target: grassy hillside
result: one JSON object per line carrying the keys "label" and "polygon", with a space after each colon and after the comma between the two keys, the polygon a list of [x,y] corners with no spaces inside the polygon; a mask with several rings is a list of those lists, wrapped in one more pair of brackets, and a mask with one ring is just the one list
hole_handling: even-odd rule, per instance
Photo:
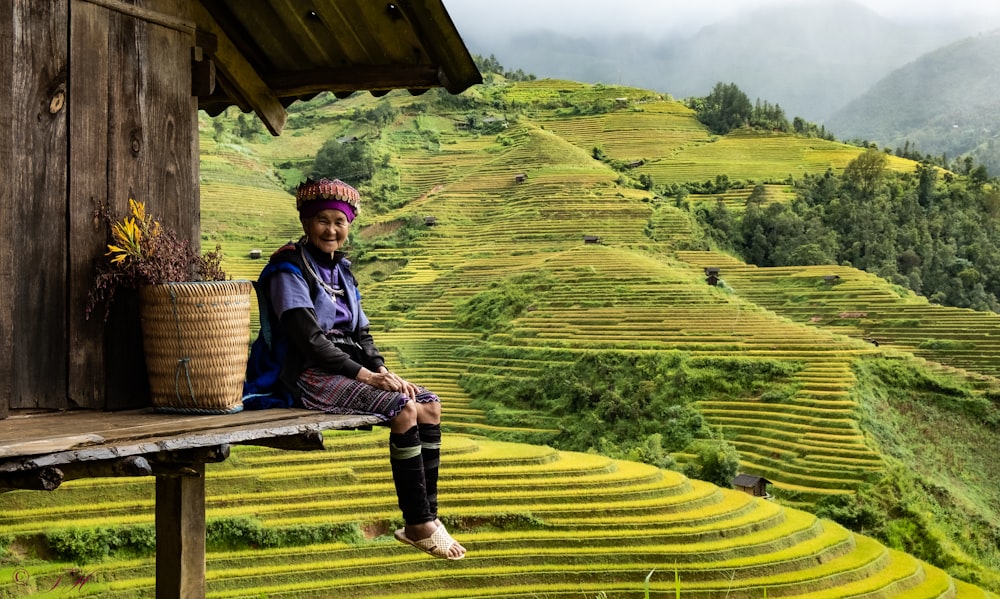
{"label": "grassy hillside", "polygon": [[[906,362],[910,353],[953,370],[968,383],[969,398],[992,397],[997,355],[984,351],[992,329],[983,327],[994,316],[932,306],[853,269],[812,267],[797,274],[774,269],[751,269],[728,257],[688,249],[703,244],[688,212],[633,186],[641,172],[662,183],[712,180],[724,173],[731,181],[766,182],[773,201],[781,201],[788,178],[843,169],[860,149],[828,141],[740,130],[723,137],[711,136],[682,105],[639,90],[559,81],[540,81],[478,88],[472,94],[479,102],[456,107],[431,95],[418,98],[393,93],[388,99],[401,115],[378,135],[375,147],[387,157],[401,197],[411,200],[381,214],[362,213],[356,237],[357,270],[365,280],[366,304],[383,344],[395,350],[402,365],[459,382],[463,372],[475,372],[483,384],[536,379],[586,353],[616,350],[637,352],[680,351],[697,358],[789,361],[797,366],[784,394],[693,398],[706,422],[739,449],[742,470],[767,477],[787,504],[805,507],[867,487],[895,463],[893,453],[908,454],[898,436],[879,438],[877,424],[865,420],[871,398],[861,392],[857,365],[886,354]],[[485,396],[471,402],[461,387],[460,413],[448,420],[456,430],[538,442],[557,442],[558,415],[514,406],[501,407]],[[324,124],[320,131],[294,130],[280,142],[299,138],[297,153],[280,156],[277,142],[244,145],[268,165],[290,157],[305,161],[325,137],[357,134],[358,98],[326,105],[303,108],[295,118]],[[493,327],[464,328],[457,323],[461,305],[520,275],[541,276],[544,284],[528,286],[529,304]],[[945,481],[957,504],[971,507],[956,514],[996,522],[1000,498]],[[841,277],[835,293],[809,300],[796,281],[814,286],[835,270]],[[986,480],[1000,473],[972,451],[960,451],[964,472],[978,471]],[[472,115],[507,123],[494,131],[461,127]],[[704,284],[703,268],[721,265],[726,285],[719,289]],[[823,305],[823,311],[794,312],[781,306],[784,289],[790,289],[792,307]],[[387,232],[407,227],[411,241],[400,247]],[[937,470],[931,457],[906,463],[918,471]],[[893,157],[888,167],[909,173],[914,163]],[[927,317],[916,321],[903,315],[921,305]],[[774,273],[739,284],[739,273]],[[640,160],[640,166],[617,170],[611,166]],[[583,236],[598,236],[602,244],[584,245]],[[427,215],[437,219],[433,228],[419,225]],[[682,450],[673,456],[683,464],[691,456]],[[606,156],[604,163],[593,159],[595,146]],[[692,203],[712,198],[691,195]]]}
{"label": "grassy hillside", "polygon": [[[299,233],[290,187],[310,167],[311,156],[331,137],[356,136],[370,143],[382,166],[368,185],[351,246],[376,338],[393,368],[442,395],[448,432],[441,505],[471,556],[458,564],[435,563],[385,537],[396,517],[385,464],[385,432],[330,434],[328,452],[300,454],[243,448],[209,474],[210,590],[212,597],[418,596],[423,597],[641,597],[650,571],[650,590],[661,597],[675,592],[675,575],[684,597],[994,597],[1000,586],[996,444],[996,353],[972,349],[989,347],[994,315],[939,308],[850,268],[757,269],[707,248],[689,211],[638,187],[636,168],[664,181],[713,180],[720,175],[768,184],[770,201],[782,201],[787,176],[841,169],[861,150],[832,142],[741,132],[714,139],[681,105],[640,90],[545,81],[476,89],[460,99],[432,93],[334,101],[326,95],[293,107],[287,132],[279,139],[234,134],[233,121],[202,120],[202,244],[222,243],[230,273],[252,279],[263,265],[248,250],[270,251]],[[141,534],[119,531],[150,526],[149,483],[120,481],[77,481],[52,494],[0,493],[0,596],[26,596],[73,567],[96,573],[82,594],[111,597],[151,596],[151,560]],[[763,501],[655,466],[698,470],[698,451],[671,441],[707,430],[736,447],[742,471],[767,477],[777,500]],[[664,366],[628,377],[616,370],[605,378],[629,383],[627,397],[598,381],[576,393],[601,405],[603,412],[546,403],[580,376],[580,364],[643,364],[661,358]],[[377,126],[356,117],[384,101],[399,112],[390,123]],[[591,454],[562,449],[583,426],[595,441]],[[38,581],[31,589],[10,583],[16,568],[27,568]],[[652,424],[639,438],[614,437],[635,423]],[[723,285],[706,285],[706,266],[722,268]],[[662,414],[643,411],[675,387]],[[619,162],[642,159],[643,166],[622,169]],[[101,546],[116,552],[101,562]],[[609,159],[593,159],[598,145]],[[70,524],[83,531],[57,533]],[[900,159],[891,168],[913,169]]]}

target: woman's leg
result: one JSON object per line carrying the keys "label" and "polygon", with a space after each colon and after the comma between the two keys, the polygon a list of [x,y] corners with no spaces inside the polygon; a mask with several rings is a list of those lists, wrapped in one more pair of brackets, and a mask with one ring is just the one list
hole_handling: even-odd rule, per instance
{"label": "woman's leg", "polygon": [[436,516],[431,512],[427,499],[427,490],[417,418],[419,411],[415,402],[408,401],[400,412],[389,421],[390,431],[389,441],[390,463],[399,506],[407,526],[415,526],[435,521]]}
{"label": "woman's leg", "polygon": [[437,494],[438,490],[438,477],[440,462],[441,432],[440,419],[440,402],[435,401],[426,403],[417,403],[418,409],[417,423],[425,478],[426,492],[429,509],[436,519],[438,514]]}
{"label": "woman's leg", "polygon": [[[430,537],[441,523],[437,518],[437,484],[440,449],[440,403],[436,401],[424,403],[410,401],[400,413],[390,421],[390,458],[398,500],[406,522],[405,533],[408,539],[419,540]],[[449,552],[450,557],[458,558],[465,554],[465,548],[456,542]]]}

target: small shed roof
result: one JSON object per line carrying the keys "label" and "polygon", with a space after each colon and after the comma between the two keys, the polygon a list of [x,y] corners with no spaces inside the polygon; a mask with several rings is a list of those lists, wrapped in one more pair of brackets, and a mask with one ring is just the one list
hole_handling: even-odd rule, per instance
{"label": "small shed roof", "polygon": [[766,484],[771,484],[771,481],[759,476],[748,474],[739,474],[731,480],[731,484],[735,486],[746,487],[752,487],[762,482]]}
{"label": "small shed roof", "polygon": [[326,90],[343,97],[360,90],[368,90],[377,96],[398,88],[418,93],[437,86],[456,94],[483,80],[441,0],[253,0],[203,0],[191,3],[200,43],[215,61],[217,85],[213,94],[199,98],[199,107],[214,115],[235,104],[245,111],[254,110],[273,134],[279,134],[285,119],[284,108],[297,99],[307,98]]}

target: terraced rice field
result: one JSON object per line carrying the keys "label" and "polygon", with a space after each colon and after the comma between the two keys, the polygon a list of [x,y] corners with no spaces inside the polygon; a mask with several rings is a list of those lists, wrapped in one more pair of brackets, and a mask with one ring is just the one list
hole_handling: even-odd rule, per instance
{"label": "terraced rice field", "polygon": [[[687,201],[694,205],[710,208],[721,201],[729,210],[743,210],[748,199],[754,190],[753,186],[737,189],[733,189],[723,193],[711,194],[693,194],[686,197]],[[792,201],[794,197],[794,191],[789,185],[768,184],[763,185],[764,191],[762,202],[764,206],[773,203],[783,203]]]}
{"label": "terraced rice field", "polygon": [[[643,597],[644,580],[649,573],[652,593],[674,593],[676,576],[684,597],[763,597],[837,597],[978,598],[990,595],[956,582],[941,571],[807,513],[637,463],[457,435],[444,438],[441,491],[442,513],[470,553],[465,560],[450,563],[429,558],[391,539],[396,511],[387,465],[387,432],[328,433],[326,451],[297,453],[237,446],[227,462],[210,466],[208,476],[208,519],[251,515],[268,528],[353,523],[366,533],[356,542],[209,552],[208,561],[208,598],[404,597],[411,598],[503,597]],[[7,534],[24,536],[46,529],[53,520],[88,527],[153,523],[152,483],[120,479],[69,482],[42,505],[33,491],[0,494],[0,525]],[[154,597],[152,558],[91,563],[78,570],[91,577],[76,593],[113,599]],[[54,563],[30,571],[35,584],[46,588],[73,565]],[[10,576],[0,576],[0,594],[17,597],[24,593]],[[518,518],[531,526],[504,526]]]}
{"label": "terraced rice field", "polygon": [[[533,377],[551,358],[609,349],[640,351],[683,350],[695,356],[787,360],[799,364],[793,396],[781,401],[712,399],[698,403],[706,419],[739,449],[743,471],[761,475],[808,501],[849,491],[883,464],[858,429],[851,364],[859,356],[902,350],[992,378],[1000,368],[994,352],[969,350],[966,343],[987,343],[993,318],[923,304],[848,268],[757,269],[725,255],[687,249],[694,233],[689,214],[640,190],[621,188],[615,171],[589,154],[599,144],[611,158],[646,161],[631,174],[651,173],[657,183],[714,180],[717,174],[760,181],[841,168],[861,150],[849,146],[768,134],[742,134],[712,139],[679,103],[565,82],[516,83],[510,99],[545,96],[554,108],[526,112],[498,136],[470,134],[452,126],[465,117],[401,120],[386,130],[386,143],[399,152],[400,193],[411,201],[381,217],[362,213],[355,230],[404,217],[437,218],[409,247],[375,249],[378,260],[358,272],[391,264],[387,278],[364,283],[365,303],[376,338],[393,367],[442,395],[448,432],[445,511],[467,532],[460,537],[474,553],[458,564],[440,564],[379,535],[394,516],[379,433],[333,436],[323,457],[242,449],[209,476],[215,489],[209,516],[253,513],[270,527],[325,521],[360,523],[371,536],[366,543],[221,553],[209,556],[212,597],[418,596],[423,597],[641,597],[643,579],[653,569],[652,591],[672,594],[675,563],[685,597],[789,597],[992,597],[935,569],[807,514],[644,466],[534,446],[497,443],[481,438],[506,429],[488,421],[459,384],[465,372],[500,372],[509,377]],[[244,256],[254,246],[267,252],[300,233],[292,200],[263,165],[285,150],[275,143],[259,146],[257,155],[205,142],[203,135],[203,227],[207,238],[222,237],[230,271],[254,279],[262,264]],[[503,332],[488,336],[456,326],[456,305],[513,274],[546,273],[553,282]],[[151,592],[151,564],[139,561],[105,576],[130,581],[106,596],[131,597]],[[628,98],[624,106],[602,115],[581,118],[562,108],[583,94],[605,99]],[[266,232],[222,227],[229,215],[249,207],[276,226]],[[746,201],[742,191],[689,199],[690,203],[723,201],[735,209]],[[502,514],[515,514],[538,525],[486,530]],[[704,267],[720,266],[725,286],[705,285]],[[144,504],[117,509],[121,517],[147,518]],[[785,201],[787,186],[767,186],[767,201]],[[462,358],[462,346],[486,343],[493,350]],[[285,487],[304,498],[302,508],[289,509]],[[545,434],[554,424],[540,418],[531,430]],[[415,99],[389,96],[403,112]],[[289,486],[315,480],[318,492]],[[306,136],[301,147],[318,148],[318,140]],[[584,236],[599,236],[601,244],[584,244]],[[364,105],[352,97],[343,111]],[[102,522],[97,512],[83,522]]]}
{"label": "terraced rice field", "polygon": [[[731,262],[723,267],[723,278],[740,296],[795,321],[861,338],[880,347],[898,349],[935,362],[974,374],[996,377],[1000,376],[1000,341],[1000,315],[930,304],[926,299],[891,287],[873,275],[850,268],[835,266],[819,266],[763,268]],[[682,257],[697,264],[721,264],[725,258],[713,253],[686,253]]]}

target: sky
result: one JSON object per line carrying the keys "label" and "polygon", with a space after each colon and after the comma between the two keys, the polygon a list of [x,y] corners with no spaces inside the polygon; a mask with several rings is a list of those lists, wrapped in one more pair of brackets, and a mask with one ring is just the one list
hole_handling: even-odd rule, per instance
{"label": "sky", "polygon": [[[551,29],[559,32],[584,34],[602,30],[609,33],[636,32],[656,37],[660,34],[695,33],[697,29],[712,22],[755,8],[789,4],[808,5],[830,0],[505,0],[499,4],[481,0],[442,0],[460,32],[483,38],[523,30]],[[1000,20],[1000,0],[852,0],[892,20],[928,20],[988,16],[990,21]]]}

